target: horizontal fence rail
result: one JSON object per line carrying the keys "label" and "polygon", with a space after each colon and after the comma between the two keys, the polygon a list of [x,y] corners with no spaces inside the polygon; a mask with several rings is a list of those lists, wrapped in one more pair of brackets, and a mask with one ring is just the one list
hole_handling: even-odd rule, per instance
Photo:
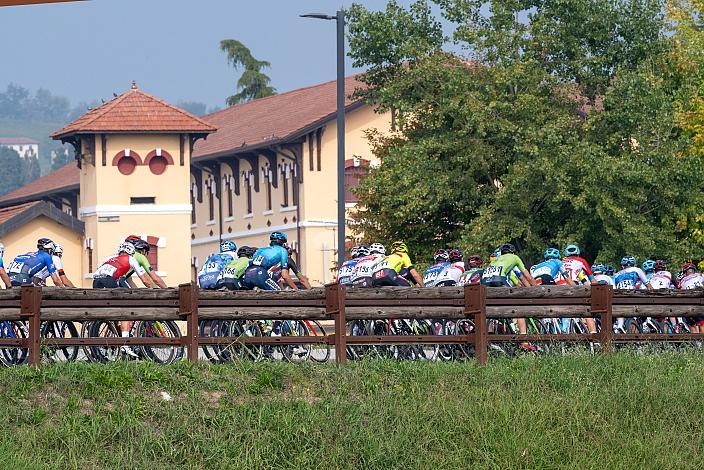
{"label": "horizontal fence rail", "polygon": [[[26,327],[26,337],[0,337],[0,348],[23,348],[27,350],[27,363],[37,366],[41,362],[41,347],[79,346],[83,347],[163,345],[185,347],[187,360],[198,361],[200,348],[216,345],[252,345],[267,346],[309,344],[334,346],[335,361],[342,364],[348,360],[348,349],[365,345],[461,345],[471,348],[474,359],[481,364],[487,362],[489,343],[528,342],[532,343],[573,342],[598,343],[601,352],[611,351],[614,342],[659,342],[704,340],[704,333],[666,334],[645,333],[615,334],[612,326],[615,318],[650,317],[704,317],[704,290],[615,291],[605,284],[586,287],[550,286],[523,288],[487,288],[479,285],[441,288],[392,288],[348,289],[336,284],[305,291],[204,291],[191,282],[176,289],[62,289],[25,286],[0,292],[0,322],[22,322]],[[176,337],[46,337],[41,329],[44,322],[67,322],[124,321],[178,321],[185,325],[185,332]],[[202,335],[202,323],[211,320],[234,321],[291,320],[322,321],[329,330],[318,336]],[[596,318],[603,328],[597,333],[552,333],[519,335],[512,332],[489,331],[489,321],[517,318],[545,319],[556,318]],[[375,332],[361,336],[348,333],[348,326],[354,322],[431,320],[436,321],[471,322],[471,330],[456,331],[452,334],[379,334]]]}

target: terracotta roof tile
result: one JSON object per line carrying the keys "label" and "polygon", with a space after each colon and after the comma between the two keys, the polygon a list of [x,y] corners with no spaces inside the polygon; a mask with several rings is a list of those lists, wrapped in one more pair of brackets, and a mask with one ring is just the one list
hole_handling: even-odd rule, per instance
{"label": "terracotta roof tile", "polygon": [[75,161],[61,168],[11,192],[0,197],[0,205],[22,201],[30,200],[34,198],[38,199],[43,195],[78,186],[80,174]]}
{"label": "terracotta roof tile", "polygon": [[31,202],[13,206],[0,209],[0,224],[18,215],[34,206],[41,203],[41,201],[35,201]]}
{"label": "terracotta roof tile", "polygon": [[175,106],[133,87],[133,88],[85,114],[63,128],[50,135],[55,139],[66,137],[73,134],[103,132],[141,132],[145,131],[162,132],[187,132],[210,133],[218,129],[205,121]]}
{"label": "terracotta roof tile", "polygon": [[[233,106],[206,116],[207,121],[217,125],[219,130],[205,140],[199,140],[194,147],[194,158],[211,156],[257,146],[291,136],[316,122],[329,117],[336,112],[336,80],[317,85],[299,89]],[[346,106],[356,103],[348,97],[355,89],[364,86],[354,76],[346,77],[345,90],[347,95]]]}
{"label": "terracotta roof tile", "polygon": [[22,137],[0,137],[0,145],[29,145],[27,144],[34,145],[38,144],[40,143],[30,138]]}

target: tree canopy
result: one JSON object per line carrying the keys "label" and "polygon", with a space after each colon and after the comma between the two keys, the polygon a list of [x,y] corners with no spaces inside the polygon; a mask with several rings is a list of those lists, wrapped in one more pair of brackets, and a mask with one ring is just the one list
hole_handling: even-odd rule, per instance
{"label": "tree canopy", "polygon": [[244,44],[237,40],[231,39],[221,41],[220,46],[221,50],[227,54],[228,62],[236,68],[243,68],[242,74],[237,82],[237,93],[227,98],[226,102],[228,106],[276,94],[276,90],[270,86],[270,79],[266,74],[262,72],[262,68],[269,68],[271,64],[266,61],[261,61],[254,58],[250,50]]}
{"label": "tree canopy", "polygon": [[[382,12],[372,12],[357,4],[350,9],[350,53],[356,66],[368,68],[360,78],[368,87],[355,92],[381,112],[393,111],[398,126],[390,136],[372,132],[369,136],[381,164],[364,179],[357,190],[362,208],[356,216],[359,228],[369,240],[404,238],[417,255],[426,256],[439,246],[459,246],[482,253],[510,240],[530,258],[536,259],[546,247],[578,243],[590,258],[610,261],[625,254],[675,260],[701,258],[704,239],[693,236],[696,229],[704,228],[704,220],[696,219],[704,207],[704,153],[691,151],[697,135],[684,113],[693,111],[686,70],[676,60],[678,33],[671,34],[672,17],[662,0],[437,0],[434,7],[422,0],[405,9],[392,0]],[[434,12],[443,16],[452,27],[451,36],[446,36]]]}

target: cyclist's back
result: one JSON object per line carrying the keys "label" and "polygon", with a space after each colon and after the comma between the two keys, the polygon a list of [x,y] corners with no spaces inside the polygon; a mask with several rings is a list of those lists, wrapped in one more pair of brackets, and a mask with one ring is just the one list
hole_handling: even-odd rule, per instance
{"label": "cyclist's back", "polygon": [[351,259],[345,261],[338,270],[337,282],[342,285],[352,285],[354,278],[355,269],[360,260],[369,254],[369,250],[362,246],[357,246],[352,248],[351,253]]}
{"label": "cyclist's back", "polygon": [[555,248],[547,248],[544,254],[545,261],[531,267],[530,272],[531,276],[535,279],[538,284],[545,285],[555,285],[560,276],[568,276],[569,274],[560,258],[559,250]]}
{"label": "cyclist's back", "polygon": [[57,273],[53,261],[52,256],[46,252],[40,250],[24,254],[15,257],[8,267],[7,271],[13,286],[19,286],[28,284],[32,284],[34,277],[46,268],[49,275]]}
{"label": "cyclist's back", "polygon": [[458,249],[452,249],[449,253],[449,264],[445,266],[438,276],[435,282],[436,287],[456,286],[465,270],[465,264],[462,252]]}
{"label": "cyclist's back", "polygon": [[622,269],[615,274],[615,279],[616,289],[635,290],[639,282],[646,286],[650,286],[644,272],[640,268],[636,266],[636,259],[631,256],[626,256],[622,258],[621,263]]}
{"label": "cyclist's back", "polygon": [[204,289],[215,289],[216,287],[217,281],[223,268],[233,260],[236,258],[230,253],[217,253],[208,258],[207,260],[198,272],[198,282],[200,287]]}
{"label": "cyclist's back", "polygon": [[519,270],[525,270],[525,266],[522,260],[515,253],[504,253],[494,259],[484,271],[481,280],[481,284],[493,287],[504,287],[509,286],[509,278],[514,268],[519,268]]}
{"label": "cyclist's back", "polygon": [[695,269],[694,265],[685,265],[682,271],[683,271],[684,275],[679,283],[679,288],[684,290],[699,288],[704,287],[704,274],[699,273],[693,270]]}
{"label": "cyclist's back", "polygon": [[291,279],[289,272],[289,260],[288,251],[285,245],[287,241],[287,236],[282,232],[273,232],[270,236],[270,245],[266,247],[260,248],[254,253],[250,267],[246,271],[243,278],[243,285],[249,289],[258,288],[266,290],[282,290],[274,277],[284,276],[284,280],[291,288],[298,288]]}
{"label": "cyclist's back", "polygon": [[355,267],[352,279],[352,284],[356,287],[372,287],[372,278],[374,267],[385,255],[385,249],[383,245],[375,243],[370,246],[370,255],[359,259]]}

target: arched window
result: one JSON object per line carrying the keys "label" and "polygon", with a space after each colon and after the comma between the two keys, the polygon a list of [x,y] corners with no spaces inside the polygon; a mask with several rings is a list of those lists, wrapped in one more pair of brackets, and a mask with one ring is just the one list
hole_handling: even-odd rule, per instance
{"label": "arched window", "polygon": [[166,151],[160,148],[156,148],[158,149],[153,150],[146,156],[145,160],[145,164],[149,166],[151,172],[156,175],[160,175],[164,173],[168,165],[173,165],[174,163],[172,156]]}
{"label": "arched window", "polygon": [[137,165],[141,165],[142,163],[141,157],[135,152],[128,148],[117,153],[113,159],[112,165],[117,167],[119,172],[124,175],[129,175],[133,173]]}

